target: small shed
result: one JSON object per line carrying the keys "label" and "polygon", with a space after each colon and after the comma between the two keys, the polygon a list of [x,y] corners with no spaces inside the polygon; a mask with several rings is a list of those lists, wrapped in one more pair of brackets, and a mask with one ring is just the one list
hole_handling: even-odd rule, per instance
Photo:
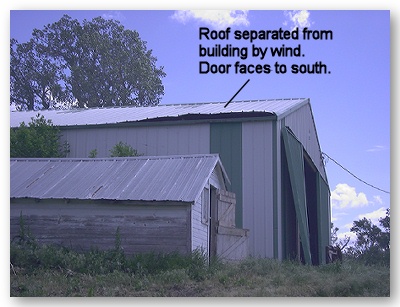
{"label": "small shed", "polygon": [[79,250],[86,251],[94,247],[104,250],[114,247],[118,228],[122,247],[126,254],[153,252],[162,253],[177,252],[186,254],[197,249],[204,251],[210,256],[218,256],[224,259],[235,260],[247,257],[248,253],[247,239],[248,231],[235,228],[235,194],[227,191],[228,177],[217,154],[145,157],[74,159],[65,158],[49,159],[11,159],[10,164],[11,187],[10,191],[11,205],[10,212],[11,240],[19,234],[21,216],[24,224],[40,243],[55,244]]}

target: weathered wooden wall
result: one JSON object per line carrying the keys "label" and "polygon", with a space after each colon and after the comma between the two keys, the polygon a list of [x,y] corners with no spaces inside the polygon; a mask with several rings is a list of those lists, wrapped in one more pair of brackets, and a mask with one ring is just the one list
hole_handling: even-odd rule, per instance
{"label": "weathered wooden wall", "polygon": [[191,204],[170,204],[166,203],[160,204],[133,205],[108,202],[99,203],[80,201],[72,201],[68,203],[56,200],[49,200],[37,202],[33,200],[13,200],[10,206],[10,240],[19,235],[20,225],[20,214],[22,214],[24,225],[40,243],[55,244],[82,251],[86,251],[93,247],[103,250],[115,247],[117,228],[119,228],[121,245],[126,254],[150,252],[174,252],[187,253],[191,251],[191,227],[190,214]]}
{"label": "weathered wooden wall", "polygon": [[192,227],[192,251],[197,249],[202,250],[208,252],[208,223],[203,223],[202,218],[202,212],[204,192],[203,190],[201,197],[197,199],[192,208],[192,215],[191,219]]}

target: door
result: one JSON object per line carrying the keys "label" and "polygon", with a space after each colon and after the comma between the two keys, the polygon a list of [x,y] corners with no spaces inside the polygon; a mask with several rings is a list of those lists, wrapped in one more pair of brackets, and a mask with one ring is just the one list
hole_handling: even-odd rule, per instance
{"label": "door", "polygon": [[312,264],[310,245],[310,235],[308,219],[307,201],[304,165],[303,147],[300,141],[299,141],[288,127],[283,127],[282,132],[283,140],[288,168],[289,178],[292,190],[293,200],[296,214],[296,218],[299,228],[302,252],[304,255],[304,259],[307,264]]}

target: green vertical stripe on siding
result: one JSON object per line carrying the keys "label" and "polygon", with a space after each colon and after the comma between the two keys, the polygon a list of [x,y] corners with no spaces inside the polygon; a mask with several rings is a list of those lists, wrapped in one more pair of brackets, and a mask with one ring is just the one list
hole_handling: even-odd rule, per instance
{"label": "green vertical stripe on siding", "polygon": [[273,130],[272,132],[273,136],[272,146],[273,158],[273,243],[274,257],[275,259],[279,258],[278,247],[278,214],[277,193],[277,180],[278,182],[277,175],[278,171],[277,152],[277,141],[278,143],[277,136],[277,127],[278,123],[277,121],[272,124]]}
{"label": "green vertical stripe on siding", "polygon": [[322,264],[326,263],[325,246],[326,246],[331,244],[330,231],[330,214],[331,216],[330,207],[330,194],[329,187],[326,183],[322,178],[320,173],[317,172],[317,193],[318,203],[317,207],[318,225],[318,234],[319,258],[319,263]]}
{"label": "green vertical stripe on siding", "polygon": [[231,182],[230,190],[236,194],[236,208],[235,221],[238,228],[243,228],[242,199],[242,193],[242,122],[228,123],[210,123],[210,153],[219,153],[223,165],[228,175]]}

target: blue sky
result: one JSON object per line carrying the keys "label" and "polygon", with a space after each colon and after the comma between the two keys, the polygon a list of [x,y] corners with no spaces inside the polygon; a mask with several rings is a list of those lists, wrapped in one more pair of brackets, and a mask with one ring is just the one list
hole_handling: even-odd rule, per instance
{"label": "blue sky", "polygon": [[[315,122],[322,151],[363,180],[386,191],[390,191],[390,65],[390,10],[378,10],[316,10],[302,11],[280,10],[255,10],[235,12],[189,11],[158,10],[50,11],[10,11],[10,37],[22,42],[29,40],[32,30],[57,21],[65,14],[80,21],[100,16],[119,20],[128,29],[136,30],[157,58],[157,66],[164,66],[167,77],[162,80],[166,90],[161,104],[201,102],[228,101],[248,78],[250,81],[234,100],[289,98],[310,98]],[[204,61],[199,56],[199,43],[212,47],[216,44],[252,47],[248,41],[230,39],[211,41],[199,40],[199,27],[207,27],[211,30],[231,28],[232,32],[236,30],[289,30],[297,26],[317,30],[330,30],[333,34],[333,40],[287,41],[258,40],[252,43],[260,47],[301,46],[302,57],[273,58],[269,55],[263,60],[252,58],[245,60],[235,58],[217,58],[209,61],[234,64],[237,60],[250,64],[273,64],[277,61],[288,66],[287,74],[199,74],[199,61]],[[368,186],[346,172],[332,161],[328,161],[326,168],[332,196],[332,219],[341,236],[347,235],[353,221],[366,217],[377,223],[377,219],[384,216],[386,208],[390,208],[390,195]],[[319,61],[327,65],[330,74],[290,74],[291,64],[312,64]]]}

